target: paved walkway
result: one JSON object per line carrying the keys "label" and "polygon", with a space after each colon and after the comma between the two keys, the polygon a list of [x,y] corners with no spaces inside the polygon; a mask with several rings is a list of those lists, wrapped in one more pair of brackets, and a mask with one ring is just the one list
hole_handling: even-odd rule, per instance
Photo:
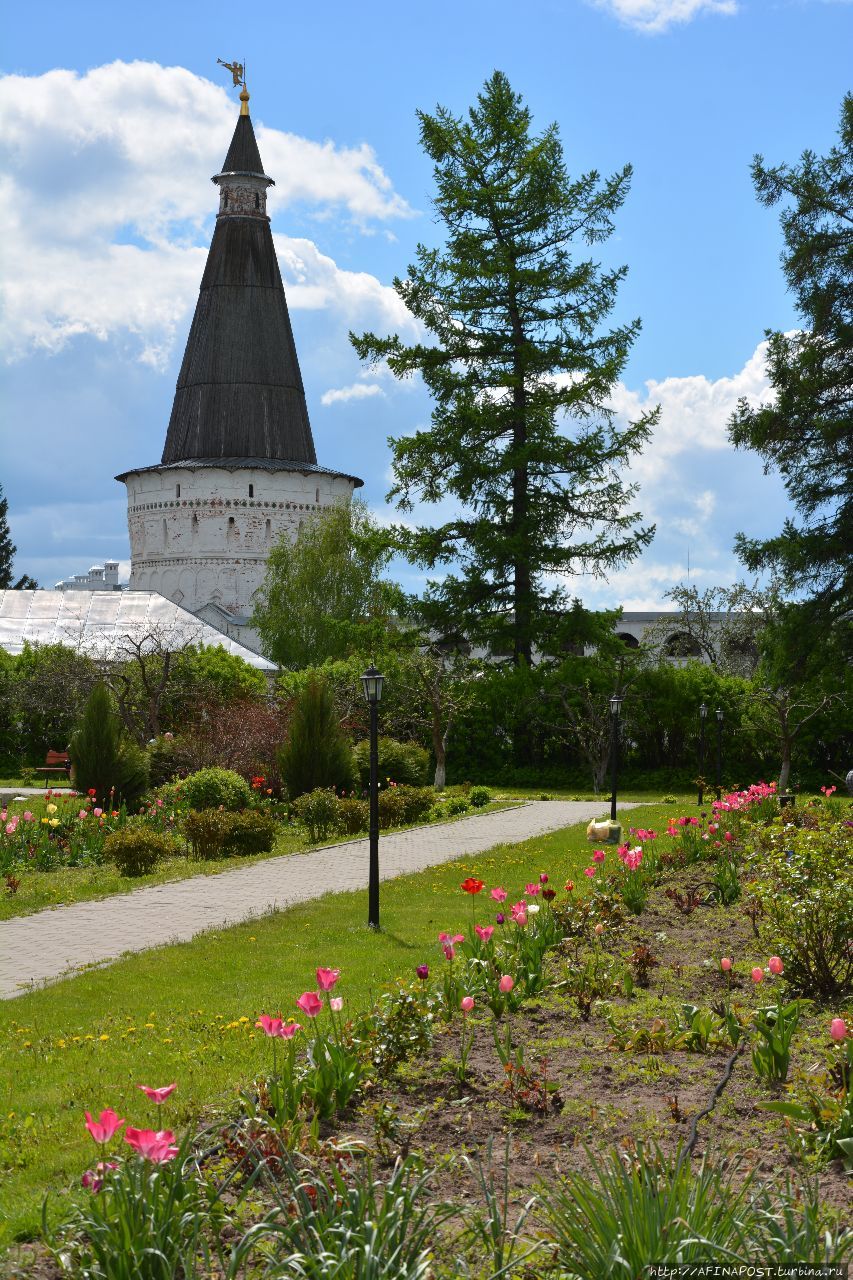
{"label": "paved walkway", "polygon": [[[330,892],[365,889],[367,883],[368,841],[361,839],[304,853],[277,857],[220,874],[195,877],[94,901],[50,909],[0,923],[0,998],[11,998],[37,985],[68,975],[73,969],[110,962],[124,953],[189,939],[203,930],[231,925],[273,910],[280,910]],[[603,803],[547,801],[382,836],[380,842],[380,878],[389,879],[490,849],[498,844],[518,842],[602,815]]]}

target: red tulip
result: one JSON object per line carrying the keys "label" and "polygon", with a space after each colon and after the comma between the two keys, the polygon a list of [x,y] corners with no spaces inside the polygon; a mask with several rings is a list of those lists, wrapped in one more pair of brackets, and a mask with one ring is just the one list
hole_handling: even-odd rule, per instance
{"label": "red tulip", "polygon": [[154,1163],[164,1163],[174,1158],[178,1152],[178,1147],[174,1144],[176,1135],[171,1131],[140,1130],[129,1126],[125,1132],[125,1140],[140,1155]]}
{"label": "red tulip", "polygon": [[752,969],[751,974],[753,981],[757,984],[763,980],[763,969],[757,966]]}
{"label": "red tulip", "polygon": [[782,974],[784,971],[784,966],[780,957],[776,956],[771,956],[769,960],[768,965],[771,973],[777,976]]}
{"label": "red tulip", "polygon": [[312,992],[304,992],[296,1001],[298,1007],[309,1017],[313,1018],[317,1016],[322,1008],[322,1001],[316,993]]}
{"label": "red tulip", "polygon": [[117,1130],[126,1123],[125,1119],[119,1117],[113,1109],[106,1109],[100,1113],[98,1121],[94,1121],[89,1112],[85,1112],[86,1126],[96,1143],[103,1144],[109,1142]]}
{"label": "red tulip", "polygon": [[472,895],[479,894],[485,886],[483,881],[469,876],[462,884],[461,889],[465,892]]}
{"label": "red tulip", "polygon": [[154,1088],[139,1084],[138,1088],[145,1093],[149,1099],[159,1105],[163,1103],[177,1088],[177,1083],[172,1084],[164,1087]]}
{"label": "red tulip", "polygon": [[333,989],[340,976],[340,971],[335,969],[318,968],[316,971],[317,982],[322,990],[327,992]]}
{"label": "red tulip", "polygon": [[720,962],[720,966],[722,971],[726,972],[730,972],[732,969],[732,959],[728,957],[723,957]]}

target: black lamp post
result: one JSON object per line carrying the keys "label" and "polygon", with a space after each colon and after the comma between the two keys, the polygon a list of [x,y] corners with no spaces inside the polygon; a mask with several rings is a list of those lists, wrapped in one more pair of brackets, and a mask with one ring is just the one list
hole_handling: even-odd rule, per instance
{"label": "black lamp post", "polygon": [[370,772],[369,795],[369,859],[368,926],[374,929],[379,929],[379,856],[378,851],[379,837],[378,772],[378,704],[381,699],[384,678],[372,664],[361,677],[365,697],[370,709]]}
{"label": "black lamp post", "polygon": [[718,801],[721,799],[722,791],[722,742],[724,714],[722,709],[718,708],[716,712],[717,728],[717,749],[716,772],[716,797]]}
{"label": "black lamp post", "polygon": [[705,726],[708,709],[707,705],[703,702],[699,707],[700,723],[699,763],[698,798],[697,803],[700,809],[703,803],[704,789],[705,747]]}
{"label": "black lamp post", "polygon": [[611,716],[611,758],[612,780],[611,805],[611,821],[616,822],[617,789],[619,754],[619,718],[623,697],[614,693],[609,700]]}

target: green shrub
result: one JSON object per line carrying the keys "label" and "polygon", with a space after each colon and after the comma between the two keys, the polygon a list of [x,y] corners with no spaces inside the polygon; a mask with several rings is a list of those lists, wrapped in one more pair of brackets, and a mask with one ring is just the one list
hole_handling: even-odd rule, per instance
{"label": "green shrub", "polygon": [[189,775],[182,783],[182,790],[186,803],[193,809],[200,810],[222,808],[232,811],[243,809],[249,806],[252,797],[249,785],[240,775],[230,770],[211,766]]}
{"label": "green shrub", "polygon": [[462,814],[468,811],[469,805],[464,796],[451,796],[448,800],[445,806],[445,813],[449,816],[454,816]]}
{"label": "green shrub", "polygon": [[472,807],[477,808],[483,807],[491,802],[492,796],[488,788],[484,786],[473,786],[470,791],[468,797],[469,802]]}
{"label": "green shrub", "polygon": [[94,791],[96,803],[103,808],[117,807],[123,802],[129,809],[135,808],[148,786],[148,762],[143,750],[125,739],[110,691],[102,682],[93,688],[86,703],[82,719],[71,740],[70,750],[75,788],[83,793]]}
{"label": "green shrub", "polygon": [[231,815],[219,809],[192,810],[184,818],[183,825],[184,833],[191,846],[192,856],[199,860],[212,860],[221,857],[228,828],[228,819]]}
{"label": "green shrub", "polygon": [[298,821],[306,828],[311,842],[315,843],[324,840],[337,829],[340,823],[340,803],[333,789],[316,788],[311,793],[300,795],[293,805]]}
{"label": "green shrub", "polygon": [[130,877],[141,876],[152,872],[161,859],[175,856],[181,851],[178,842],[170,835],[153,830],[141,823],[130,822],[107,836],[104,842],[103,853],[105,860],[113,861],[121,874]]}
{"label": "green shrub", "polygon": [[776,825],[761,833],[753,864],[758,876],[752,887],[763,908],[762,935],[784,961],[786,978],[794,992],[807,996],[837,1000],[853,993],[853,948],[849,945],[853,932],[853,828],[839,823],[816,829]]}
{"label": "green shrub", "polygon": [[152,789],[170,783],[187,772],[187,755],[184,743],[180,739],[170,735],[161,735],[148,744],[146,751],[149,764],[149,779]]}
{"label": "green shrub", "polygon": [[227,814],[226,833],[224,843],[224,850],[226,854],[237,856],[247,856],[271,851],[275,842],[277,831],[277,824],[268,814],[250,810],[243,813],[235,813]]}
{"label": "green shrub", "polygon": [[[383,736],[378,743],[379,782],[383,785],[389,780],[398,784],[420,787],[426,783],[429,764],[429,753],[416,743],[404,743]],[[353,753],[362,787],[369,787],[370,773],[369,741],[362,741],[355,746]]]}
{"label": "green shrub", "polygon": [[279,764],[289,798],[293,800],[319,789],[349,790],[354,780],[354,768],[352,751],[338,721],[332,689],[321,679],[311,679],[295,700],[288,741],[279,753]]}
{"label": "green shrub", "polygon": [[367,801],[358,799],[354,797],[348,797],[338,800],[338,808],[340,821],[343,831],[349,835],[355,835],[367,831],[369,827],[369,805]]}

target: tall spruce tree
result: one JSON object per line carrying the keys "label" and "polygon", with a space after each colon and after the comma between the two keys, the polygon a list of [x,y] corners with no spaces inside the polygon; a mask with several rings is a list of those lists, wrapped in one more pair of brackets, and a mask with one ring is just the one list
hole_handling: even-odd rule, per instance
{"label": "tall spruce tree", "polygon": [[765,460],[765,470],[777,470],[801,520],[787,519],[779,534],[762,540],[738,534],[735,551],[751,571],[769,570],[782,580],[787,592],[807,592],[812,600],[803,609],[804,622],[829,619],[853,608],[853,94],[846,95],[842,106],[839,143],[824,158],[806,150],[796,166],[767,167],[761,155],[754,159],[752,173],[758,199],[768,207],[783,204],[780,221],[784,239],[783,270],[805,324],[796,333],[766,331],[769,343],[766,370],[775,399],[756,408],[741,400],[729,426],[732,443],[757,450]]}
{"label": "tall spruce tree", "polygon": [[37,582],[26,574],[15,580],[13,570],[14,559],[17,548],[12,542],[8,524],[8,501],[3,492],[2,485],[0,485],[0,588],[25,589],[37,587]]}
{"label": "tall spruce tree", "polygon": [[606,240],[630,186],[631,166],[603,180],[596,171],[569,177],[556,124],[533,136],[530,112],[501,72],[494,73],[464,120],[439,107],[434,116],[419,111],[421,144],[434,163],[437,213],[447,235],[444,248],[417,248],[417,261],[393,287],[429,336],[408,347],[396,336],[350,335],[358,355],[373,363],[385,361],[398,378],[420,373],[435,400],[431,427],[392,441],[395,483],[390,495],[405,512],[416,503],[449,500],[459,511],[436,526],[397,530],[405,555],[429,569],[450,564],[448,576],[430,583],[423,604],[429,622],[445,631],[458,629],[523,663],[569,597],[560,580],[579,572],[601,574],[633,560],[654,534],[630,508],[637,488],[624,481],[623,470],[648,438],[656,410],[627,425],[618,423],[608,401],[641,325],[639,320],[602,331],[627,268],[605,269],[586,255],[584,247]]}

